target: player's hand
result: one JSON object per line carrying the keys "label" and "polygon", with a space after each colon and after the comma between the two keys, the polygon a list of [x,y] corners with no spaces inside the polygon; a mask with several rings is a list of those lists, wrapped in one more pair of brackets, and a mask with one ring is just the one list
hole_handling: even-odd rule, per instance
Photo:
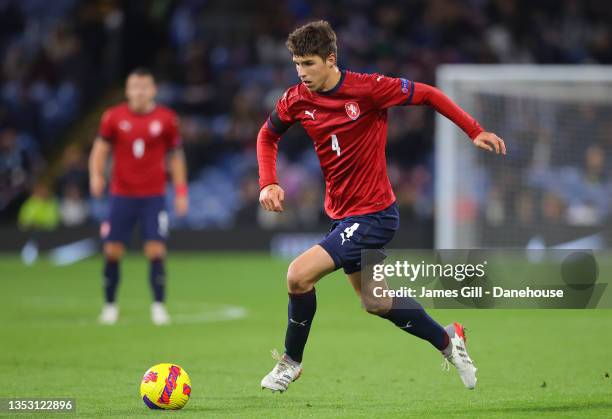
{"label": "player's hand", "polygon": [[174,203],[175,207],[175,212],[177,216],[182,217],[186,215],[188,211],[189,207],[189,200],[187,196],[177,196],[175,199]]}
{"label": "player's hand", "polygon": [[506,148],[505,144],[503,140],[493,133],[489,132],[481,132],[473,141],[474,145],[480,148],[499,154],[506,155]]}
{"label": "player's hand", "polygon": [[103,196],[106,184],[105,177],[97,175],[90,176],[90,191],[91,195],[95,198],[100,198]]}
{"label": "player's hand", "polygon": [[279,185],[275,184],[271,184],[262,189],[260,193],[259,201],[261,205],[264,209],[268,211],[281,212],[285,209],[283,208],[284,196],[284,191]]}

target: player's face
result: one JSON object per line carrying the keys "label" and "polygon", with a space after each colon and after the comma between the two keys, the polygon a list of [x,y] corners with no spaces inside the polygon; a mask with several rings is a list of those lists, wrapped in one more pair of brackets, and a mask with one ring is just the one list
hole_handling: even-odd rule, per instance
{"label": "player's face", "polygon": [[310,91],[317,91],[324,90],[326,83],[331,75],[333,74],[335,66],[335,58],[332,54],[327,60],[323,60],[319,55],[311,55],[309,56],[293,56],[293,61],[296,67],[299,78]]}
{"label": "player's face", "polygon": [[152,105],[157,92],[154,80],[151,76],[133,74],[128,77],[126,84],[126,96],[130,107],[136,111],[145,111]]}

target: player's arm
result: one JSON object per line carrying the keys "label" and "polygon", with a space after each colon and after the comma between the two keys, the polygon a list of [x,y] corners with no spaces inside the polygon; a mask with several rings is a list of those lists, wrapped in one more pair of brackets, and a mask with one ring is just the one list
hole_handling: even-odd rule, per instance
{"label": "player's arm", "polygon": [[189,203],[188,198],[187,175],[187,169],[184,152],[182,147],[178,146],[170,150],[168,164],[172,180],[175,190],[175,208],[177,215],[182,216],[187,215]]}
{"label": "player's arm", "polygon": [[94,142],[90,155],[89,160],[90,190],[92,197],[99,198],[103,196],[106,183],[104,175],[105,166],[112,147],[110,143],[101,137],[97,137]]}
{"label": "player's arm", "polygon": [[183,216],[187,214],[189,207],[187,175],[187,167],[184,152],[181,145],[179,123],[178,115],[171,110],[168,115],[168,119],[164,133],[164,137],[166,141],[167,151],[167,165],[175,191],[175,196],[174,205],[175,211],[178,216]]}
{"label": "player's arm", "polygon": [[278,143],[282,132],[288,128],[278,117],[275,110],[260,130],[257,137],[257,154],[259,173],[260,194],[259,201],[261,205],[266,211],[283,212],[284,193],[283,189],[279,186],[276,171],[276,166],[278,150]]}
{"label": "player's arm", "polygon": [[506,149],[504,141],[495,134],[484,130],[473,117],[466,112],[440,90],[432,86],[426,84],[413,82],[410,98],[410,104],[418,105],[423,104],[431,106],[439,113],[443,115],[452,121],[464,131],[472,140],[474,145],[480,148],[499,154],[506,155]]}

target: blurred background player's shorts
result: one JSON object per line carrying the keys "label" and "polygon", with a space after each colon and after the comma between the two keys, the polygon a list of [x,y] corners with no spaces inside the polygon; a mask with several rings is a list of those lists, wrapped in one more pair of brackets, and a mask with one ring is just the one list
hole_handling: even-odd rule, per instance
{"label": "blurred background player's shorts", "polygon": [[141,236],[144,241],[165,241],[168,234],[168,218],[164,196],[140,197],[128,197],[112,195],[110,202],[110,210],[108,222],[108,228],[101,228],[101,234],[104,241],[119,242],[128,243],[133,233],[134,228],[136,224],[140,225]]}

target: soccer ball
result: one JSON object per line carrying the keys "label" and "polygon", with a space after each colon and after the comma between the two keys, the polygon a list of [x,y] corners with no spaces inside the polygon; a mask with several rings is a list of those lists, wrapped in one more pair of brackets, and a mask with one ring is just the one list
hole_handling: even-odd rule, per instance
{"label": "soccer ball", "polygon": [[140,385],[140,394],[145,404],[151,409],[172,409],[174,410],[183,408],[189,400],[191,392],[191,381],[186,371],[176,364],[166,363],[162,363],[153,366],[145,372]]}

